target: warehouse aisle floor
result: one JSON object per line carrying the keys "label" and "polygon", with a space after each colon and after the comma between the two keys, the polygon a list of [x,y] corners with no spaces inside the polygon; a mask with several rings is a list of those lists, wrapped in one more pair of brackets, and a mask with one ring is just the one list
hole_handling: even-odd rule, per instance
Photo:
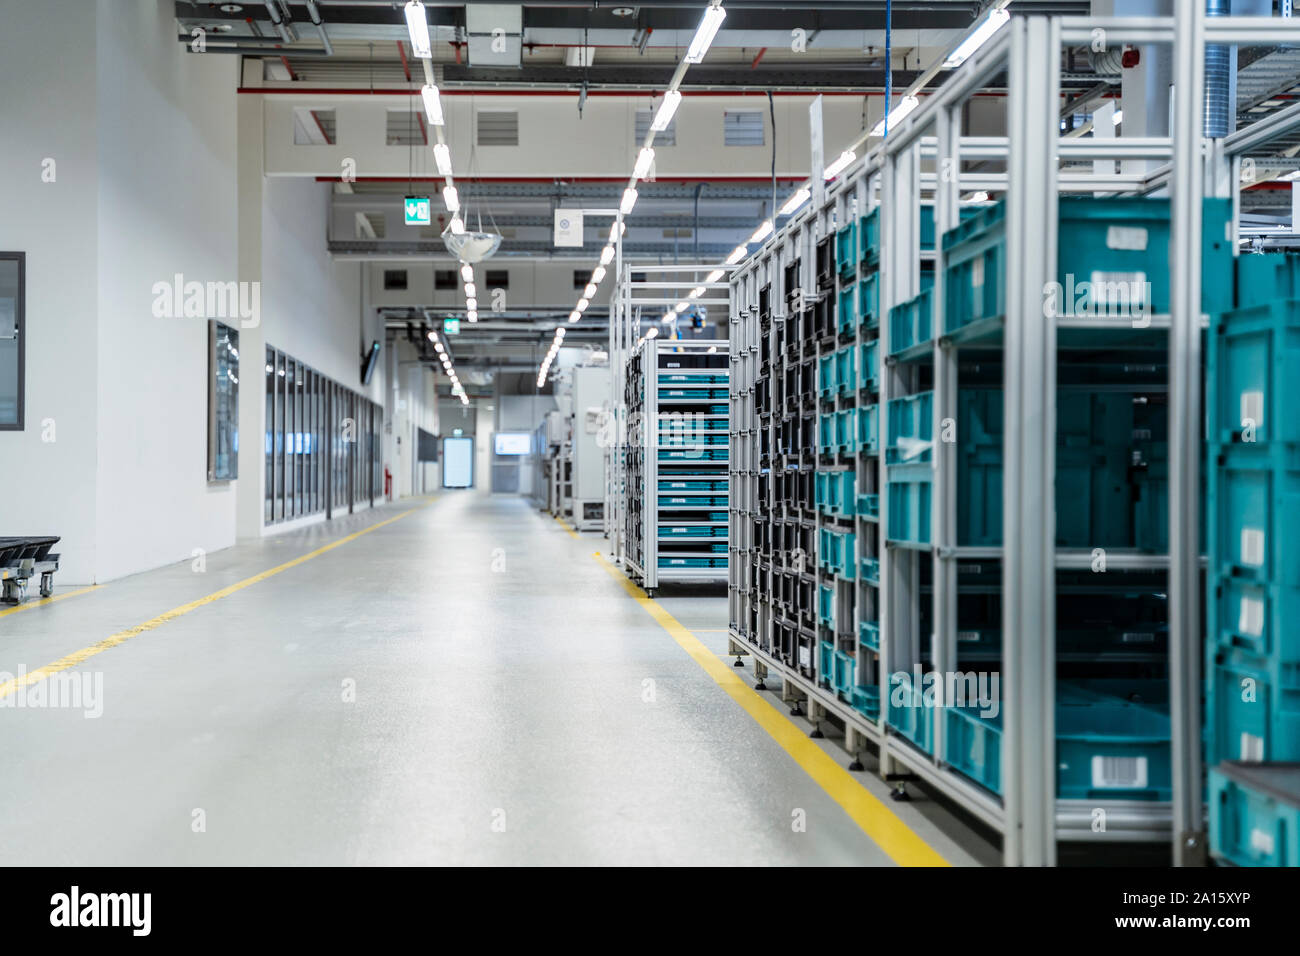
{"label": "warehouse aisle floor", "polygon": [[[5,771],[0,782],[0,860],[7,864],[890,864],[894,862],[592,555],[607,546],[600,535],[575,536],[518,498],[447,492],[431,503],[404,503],[208,555],[202,574],[183,563],[0,617],[0,672],[28,672],[125,631],[128,638],[35,685],[0,687]],[[715,652],[725,652],[725,598],[676,596],[660,603]],[[102,716],[87,719],[82,709],[37,707],[37,684],[53,689],[72,675],[102,676]],[[950,863],[974,862],[916,803],[882,805]],[[289,568],[161,622],[151,619],[367,528],[366,532]],[[854,775],[878,798],[887,788],[871,774]]]}

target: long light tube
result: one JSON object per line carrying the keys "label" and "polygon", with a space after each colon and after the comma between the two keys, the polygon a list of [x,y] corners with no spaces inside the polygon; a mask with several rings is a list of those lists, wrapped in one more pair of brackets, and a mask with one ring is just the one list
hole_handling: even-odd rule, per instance
{"label": "long light tube", "polygon": [[665,93],[664,98],[651,124],[651,130],[658,132],[666,130],[681,101],[682,95],[679,91],[671,90]]}
{"label": "long light tube", "polygon": [[638,197],[638,193],[636,189],[630,187],[625,189],[622,198],[620,205],[620,212],[625,216],[631,212],[635,205]]}
{"label": "long light tube", "polygon": [[1010,14],[1004,9],[995,9],[990,11],[981,23],[944,61],[943,68],[950,69],[961,65],[993,36],[1010,18]]}
{"label": "long light tube", "polygon": [[421,92],[427,118],[430,124],[436,126],[444,126],[444,117],[438,87],[426,84],[422,87]]}
{"label": "long light tube", "polygon": [[[442,189],[442,194],[447,210],[453,213],[457,213],[460,207],[457,190],[453,185],[447,185]],[[453,219],[453,227],[455,222]]]}
{"label": "long light tube", "polygon": [[445,176],[452,175],[452,168],[450,151],[447,145],[443,143],[436,143],[433,147],[433,151],[439,174]]}
{"label": "long light tube", "polygon": [[894,108],[888,111],[885,118],[878,122],[871,132],[871,136],[883,136],[887,129],[893,129],[919,106],[919,98],[913,95],[905,95]]}
{"label": "long light tube", "polygon": [[726,11],[722,8],[720,0],[714,0],[705,11],[702,19],[684,57],[685,61],[690,64],[697,64],[702,61],[726,16]]}
{"label": "long light tube", "polygon": [[791,195],[782,206],[778,209],[778,215],[788,215],[792,213],[811,197],[811,192],[806,188],[801,188]]}
{"label": "long light tube", "polygon": [[654,162],[655,154],[655,150],[651,147],[644,147],[639,151],[633,172],[633,177],[639,180],[644,179],[648,174]]}
{"label": "long light tube", "polygon": [[419,58],[426,59],[431,58],[431,49],[426,12],[423,3],[418,0],[410,0],[405,6],[404,11],[414,55]]}
{"label": "long light tube", "polygon": [[834,178],[857,158],[856,152],[852,150],[845,150],[828,166],[824,169],[824,178],[828,180]]}

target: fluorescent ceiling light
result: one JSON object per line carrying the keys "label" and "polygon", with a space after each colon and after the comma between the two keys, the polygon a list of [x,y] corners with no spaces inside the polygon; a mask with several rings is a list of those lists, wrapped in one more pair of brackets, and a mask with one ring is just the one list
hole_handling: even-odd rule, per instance
{"label": "fluorescent ceiling light", "polygon": [[983,20],[944,61],[943,68],[954,68],[960,65],[988,41],[1010,18],[1010,14],[1004,9],[993,9]]}
{"label": "fluorescent ceiling light", "polygon": [[773,223],[770,219],[763,222],[751,236],[748,241],[750,243],[759,243],[773,232]]}
{"label": "fluorescent ceiling light", "polygon": [[695,299],[705,294],[705,288],[701,286],[694,289],[689,293],[688,298]]}
{"label": "fluorescent ceiling light", "polygon": [[594,285],[598,285],[606,275],[606,270],[604,266],[600,264],[593,272],[591,278],[591,283]]}
{"label": "fluorescent ceiling light", "polygon": [[478,318],[478,314],[476,309],[471,309],[467,311],[467,317],[468,321],[472,323],[477,322]]}
{"label": "fluorescent ceiling light", "polygon": [[715,270],[708,275],[705,280],[706,283],[714,283],[724,275],[724,271],[719,269],[720,270]]}
{"label": "fluorescent ceiling light", "polygon": [[588,283],[584,289],[584,298],[589,299],[594,298],[598,287],[593,283]]}
{"label": "fluorescent ceiling light", "polygon": [[845,150],[828,166],[824,170],[824,178],[828,180],[835,177],[857,158],[856,152],[852,150]]}
{"label": "fluorescent ceiling light", "polygon": [[706,10],[686,53],[685,62],[696,65],[702,61],[726,16],[726,11],[722,8],[720,0],[714,0]]}
{"label": "fluorescent ceiling light", "polygon": [[810,190],[806,188],[801,188],[788,198],[778,211],[778,215],[789,215],[810,198]]}
{"label": "fluorescent ceiling light", "polygon": [[899,102],[872,130],[869,136],[883,136],[887,129],[893,129],[919,106],[919,99],[913,95],[906,95]]}
{"label": "fluorescent ceiling light", "polygon": [[615,253],[615,249],[613,245],[608,245],[603,248],[599,261],[602,266],[608,265],[612,260]]}
{"label": "fluorescent ceiling light", "polygon": [[666,324],[674,321],[676,317],[676,313],[674,311],[670,310],[661,318],[661,322]]}
{"label": "fluorescent ceiling light", "polygon": [[477,311],[477,301],[475,297],[470,297],[466,299],[466,305],[467,311]]}
{"label": "fluorescent ceiling light", "polygon": [[452,219],[450,225],[452,233],[457,235],[465,233],[465,227],[463,222],[459,216],[455,215]]}
{"label": "fluorescent ceiling light", "polygon": [[579,321],[581,317],[581,313],[576,310],[570,313],[568,321],[572,323]]}
{"label": "fluorescent ceiling light", "polygon": [[738,263],[745,258],[748,253],[747,246],[742,244],[735,248],[725,261],[726,264],[733,265]]}
{"label": "fluorescent ceiling light", "polygon": [[440,352],[443,350],[440,342],[438,342],[436,335],[431,329],[427,334],[428,339],[435,344],[435,348]]}
{"label": "fluorescent ceiling light", "polygon": [[575,307],[576,310],[581,313],[586,311],[590,301],[586,298],[584,298],[579,300]]}
{"label": "fluorescent ceiling light", "polygon": [[689,308],[689,302],[683,301],[677,304],[674,308],[674,310],[677,314],[681,314]]}
{"label": "fluorescent ceiling light", "polygon": [[[453,185],[447,185],[442,189],[442,194],[446,208],[454,214],[458,212],[460,207],[457,190]],[[453,231],[455,231],[454,227],[455,221],[453,221]]]}
{"label": "fluorescent ceiling light", "polygon": [[617,221],[611,225],[608,236],[608,243],[611,244],[615,243],[622,233],[626,231],[625,225],[621,233],[619,229],[619,224]]}
{"label": "fluorescent ceiling light", "polygon": [[624,190],[620,206],[620,212],[625,216],[629,214],[634,207],[637,200],[638,194],[636,189],[630,187]]}
{"label": "fluorescent ceiling light", "polygon": [[633,176],[637,179],[644,179],[647,175],[654,161],[655,153],[654,149],[650,147],[645,147],[640,150],[634,167]]}
{"label": "fluorescent ceiling light", "polygon": [[438,88],[433,85],[423,85],[421,93],[428,120],[431,125],[438,126],[444,125],[444,117]]}
{"label": "fluorescent ceiling light", "polygon": [[474,272],[472,266],[468,264],[464,264],[461,269],[461,275],[464,282],[471,283],[474,281]]}
{"label": "fluorescent ceiling light", "polygon": [[555,330],[555,335],[556,339],[563,339],[566,331],[565,327],[557,327]]}
{"label": "fluorescent ceiling light", "polygon": [[651,125],[651,130],[657,132],[666,130],[681,101],[682,95],[679,91],[671,90],[665,93],[664,98],[657,112]]}
{"label": "fluorescent ceiling light", "polygon": [[450,152],[448,147],[443,143],[436,143],[433,147],[433,151],[437,166],[438,171],[440,175],[448,176],[452,174],[452,168]]}
{"label": "fluorescent ceiling light", "polygon": [[464,292],[467,298],[467,301],[471,301],[476,299],[476,287],[473,282],[465,283]]}
{"label": "fluorescent ceiling light", "polygon": [[1121,124],[1123,119],[1123,111],[1119,110],[1114,112],[1112,119],[1112,125],[1117,126]]}
{"label": "fluorescent ceiling light", "polygon": [[646,331],[645,336],[647,338],[653,338],[657,337],[658,333],[658,329],[652,326]]}
{"label": "fluorescent ceiling light", "polygon": [[414,55],[419,58],[427,59],[431,58],[431,49],[426,12],[423,4],[417,0],[411,0],[405,6],[404,11]]}

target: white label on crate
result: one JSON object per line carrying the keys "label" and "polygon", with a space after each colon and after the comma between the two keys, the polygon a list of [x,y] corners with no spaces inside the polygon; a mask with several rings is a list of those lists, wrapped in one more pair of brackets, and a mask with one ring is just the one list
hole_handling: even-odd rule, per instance
{"label": "white label on crate", "polygon": [[1148,777],[1148,763],[1146,757],[1130,757],[1094,755],[1091,762],[1092,784],[1093,789],[1140,789],[1147,787]]}
{"label": "white label on crate", "polygon": [[1265,530],[1248,527],[1243,527],[1241,534],[1241,560],[1244,565],[1252,567],[1262,567],[1264,563],[1265,539]]}
{"label": "white label on crate", "polygon": [[1275,845],[1273,836],[1265,831],[1255,827],[1251,832],[1250,837],[1250,843],[1251,849],[1261,854],[1269,856],[1273,855],[1275,851]]}
{"label": "white label on crate", "polygon": [[977,642],[980,637],[979,631],[975,630],[967,630],[965,631],[958,631],[957,636],[957,642]]}
{"label": "white label on crate", "polygon": [[1134,251],[1145,251],[1148,244],[1148,230],[1141,227],[1128,227],[1112,225],[1108,228],[1106,242],[1108,249]]}
{"label": "white label on crate", "polygon": [[685,565],[685,559],[669,559],[669,563],[673,565]]}
{"label": "white label on crate", "polygon": [[984,284],[984,261],[982,256],[978,256],[972,260],[972,287],[982,287]]}
{"label": "white label on crate", "polygon": [[1240,740],[1240,754],[1239,759],[1244,762],[1262,762],[1264,758],[1264,742],[1262,738],[1243,731]]}
{"label": "white label on crate", "polygon": [[687,483],[683,482],[671,482],[669,487],[680,488],[685,488]]}
{"label": "white label on crate", "polygon": [[674,533],[686,533],[688,529],[684,527],[676,527],[669,529]]}
{"label": "white label on crate", "polygon": [[1090,274],[1090,309],[1095,314],[1111,314],[1118,310],[1142,307],[1146,304],[1147,281],[1145,272],[1121,272],[1095,271]]}
{"label": "white label on crate", "polygon": [[1154,633],[1150,632],[1124,632],[1121,637],[1121,643],[1154,643],[1155,639]]}
{"label": "white label on crate", "polygon": [[1265,609],[1263,602],[1256,598],[1243,596],[1241,600],[1238,629],[1242,634],[1257,637],[1262,635]]}
{"label": "white label on crate", "polygon": [[1253,422],[1256,428],[1260,427],[1263,423],[1264,396],[1262,390],[1248,390],[1242,392],[1240,398],[1242,427],[1244,428],[1247,421]]}
{"label": "white label on crate", "polygon": [[799,665],[806,668],[811,667],[811,653],[808,647],[800,646],[798,654]]}

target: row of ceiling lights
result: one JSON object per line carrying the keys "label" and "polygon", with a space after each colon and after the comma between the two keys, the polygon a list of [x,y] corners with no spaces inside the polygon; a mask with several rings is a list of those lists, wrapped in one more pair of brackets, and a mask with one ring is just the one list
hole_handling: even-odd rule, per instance
{"label": "row of ceiling lights", "polygon": [[444,370],[452,384],[452,394],[460,400],[463,405],[469,405],[468,396],[458,378],[450,354],[435,331],[430,330],[427,335],[433,345]]}

